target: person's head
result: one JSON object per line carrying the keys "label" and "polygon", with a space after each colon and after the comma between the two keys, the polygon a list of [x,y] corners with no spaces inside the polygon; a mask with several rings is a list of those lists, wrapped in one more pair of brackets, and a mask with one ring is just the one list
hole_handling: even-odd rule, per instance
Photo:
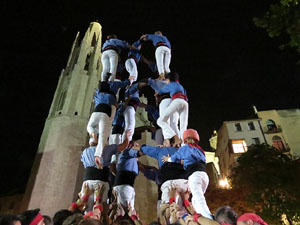
{"label": "person's head", "polygon": [[3,225],[21,225],[21,221],[20,220],[17,216],[13,215],[4,215],[0,217],[0,224]]}
{"label": "person's head", "polygon": [[151,222],[147,225],[160,225],[162,224],[156,221],[152,221],[154,222]]}
{"label": "person's head", "polygon": [[222,225],[228,224],[233,225],[235,225],[238,217],[236,213],[231,207],[227,206],[222,206],[217,209],[214,215],[215,220],[221,224]]}
{"label": "person's head", "polygon": [[58,211],[54,214],[53,221],[53,225],[62,225],[65,219],[66,219],[73,214],[72,212],[66,209],[62,209]]}
{"label": "person's head", "polygon": [[174,82],[179,81],[179,74],[176,72],[169,72],[171,73],[167,73],[165,76],[165,78],[171,82]]}
{"label": "person's head", "polygon": [[47,215],[43,215],[45,225],[52,225],[52,221],[51,217]]}
{"label": "person's head", "polygon": [[99,92],[110,92],[110,86],[108,82],[103,81],[101,82],[100,82],[98,86]]}
{"label": "person's head", "polygon": [[40,209],[36,208],[38,209],[31,210],[27,210],[20,214],[19,217],[20,220],[22,225],[44,225],[44,219],[41,213],[40,214]]}
{"label": "person's head", "polygon": [[113,34],[109,34],[111,35],[107,35],[107,40],[112,39],[117,39],[117,35]]}
{"label": "person's head", "polygon": [[130,149],[128,148],[133,148],[138,149],[139,145],[135,140],[131,140],[128,145],[127,148]]}
{"label": "person's head", "polygon": [[97,146],[97,144],[95,140],[93,139],[95,138],[90,137],[89,141],[89,145],[92,146]]}
{"label": "person's head", "polygon": [[96,214],[94,211],[90,211],[88,212],[84,215],[84,219],[91,219],[100,220],[101,216],[101,212],[99,209]]}
{"label": "person's head", "polygon": [[99,219],[87,218],[88,219],[81,220],[78,225],[103,225],[103,224]]}
{"label": "person's head", "polygon": [[72,215],[68,217],[64,220],[63,225],[77,225],[79,224],[82,219],[83,221],[83,215],[80,213],[73,213]]}
{"label": "person's head", "polygon": [[237,225],[269,225],[264,221],[263,221],[261,217],[253,213],[246,213],[242,215],[237,219]]}
{"label": "person's head", "polygon": [[196,143],[200,141],[200,139],[199,135],[197,131],[193,129],[188,129],[184,131],[183,135],[183,139],[184,143],[188,144],[192,144]]}
{"label": "person's head", "polygon": [[131,220],[127,214],[126,214],[122,217],[118,218],[115,220],[114,221],[112,224],[113,225],[134,225],[134,222]]}
{"label": "person's head", "polygon": [[157,31],[153,33],[156,35],[158,35],[162,36],[162,32],[161,31]]}

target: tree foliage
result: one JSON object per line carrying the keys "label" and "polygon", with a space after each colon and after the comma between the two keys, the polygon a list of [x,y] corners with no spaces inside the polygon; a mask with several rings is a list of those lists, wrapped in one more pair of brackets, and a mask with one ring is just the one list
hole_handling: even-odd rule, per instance
{"label": "tree foliage", "polygon": [[233,169],[231,178],[233,189],[244,189],[248,191],[246,199],[266,221],[272,224],[281,224],[282,215],[285,214],[290,224],[298,224],[300,220],[300,172],[299,161],[292,160],[286,155],[280,152],[276,149],[272,147],[264,145],[252,145],[246,153],[242,154],[238,159],[238,165]]}
{"label": "tree foliage", "polygon": [[283,43],[280,47],[282,49],[288,46],[296,48],[297,52],[300,53],[300,7],[299,0],[277,0],[275,4],[271,4],[268,10],[263,17],[259,18],[258,17],[252,18],[256,26],[263,28],[267,30],[268,34],[271,38],[275,37],[284,36],[288,36],[289,41],[288,39],[287,43]]}

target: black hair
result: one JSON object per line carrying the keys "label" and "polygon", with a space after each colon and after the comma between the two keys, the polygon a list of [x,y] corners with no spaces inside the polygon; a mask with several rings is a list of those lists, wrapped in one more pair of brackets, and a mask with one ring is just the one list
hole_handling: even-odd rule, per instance
{"label": "black hair", "polygon": [[53,219],[53,225],[62,225],[65,219],[73,214],[72,212],[66,209],[62,209],[58,211],[54,214]]}
{"label": "black hair", "polygon": [[0,218],[0,224],[3,225],[14,225],[15,220],[16,221],[20,221],[20,220],[17,216],[13,215],[1,215]]}
{"label": "black hair", "polygon": [[27,210],[23,212],[18,216],[20,220],[22,225],[29,225],[34,219],[38,214],[40,211],[40,210],[38,207],[37,209],[29,210]]}
{"label": "black hair", "polygon": [[101,92],[110,93],[110,87],[108,82],[102,81],[103,82],[99,82],[98,88],[100,93]]}
{"label": "black hair", "polygon": [[162,224],[156,221],[152,221],[154,222],[151,222],[147,225],[160,225]]}
{"label": "black hair", "polygon": [[168,79],[172,82],[178,81],[179,79],[179,74],[176,72],[169,72],[171,73],[167,73],[165,77]]}
{"label": "black hair", "polygon": [[52,221],[51,217],[47,215],[43,215],[45,225],[51,225]]}
{"label": "black hair", "polygon": [[235,225],[237,221],[238,216],[237,215],[235,211],[229,206],[222,206],[217,209],[214,215],[215,220],[220,223],[225,222],[228,224],[230,224]]}
{"label": "black hair", "polygon": [[117,39],[117,35],[113,34],[109,34],[111,35],[107,35],[107,40],[112,39],[112,38]]}

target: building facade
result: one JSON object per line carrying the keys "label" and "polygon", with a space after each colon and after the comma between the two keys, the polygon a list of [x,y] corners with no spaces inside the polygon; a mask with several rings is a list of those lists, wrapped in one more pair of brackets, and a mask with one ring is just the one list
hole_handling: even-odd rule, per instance
{"label": "building facade", "polygon": [[80,156],[82,151],[87,145],[88,136],[86,128],[93,106],[92,101],[94,93],[100,79],[101,67],[101,43],[102,39],[101,32],[101,27],[100,23],[92,22],[80,42],[79,31],[72,46],[71,51],[66,67],[61,72],[50,110],[47,118],[45,124],[29,179],[23,199],[21,210],[27,209],[40,208],[42,213],[52,216],[58,209],[67,208],[76,197],[80,189],[83,175],[83,167],[80,161]]}
{"label": "building facade", "polygon": [[268,145],[272,146],[276,148],[280,151],[289,155],[294,159],[300,158],[300,109],[291,109],[287,110],[278,110],[258,111],[257,115],[261,120],[262,128]]}
{"label": "building facade", "polygon": [[223,179],[229,176],[231,170],[235,163],[237,158],[243,153],[247,151],[248,147],[254,144],[259,144],[266,143],[264,135],[262,131],[261,124],[261,119],[248,119],[250,120],[227,121],[223,122],[222,126],[218,132],[217,143],[216,155],[219,159],[220,172]]}

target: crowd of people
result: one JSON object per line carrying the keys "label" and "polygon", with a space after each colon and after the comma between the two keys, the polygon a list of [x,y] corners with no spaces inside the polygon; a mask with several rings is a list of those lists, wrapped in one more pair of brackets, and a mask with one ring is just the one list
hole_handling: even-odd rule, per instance
{"label": "crowd of people", "polygon": [[[41,225],[45,224],[64,225],[136,224],[142,224],[135,209],[135,195],[134,182],[140,171],[146,178],[155,182],[158,186],[157,215],[151,224],[255,224],[266,224],[257,214],[247,213],[238,217],[234,210],[228,206],[219,207],[213,215],[206,202],[204,194],[208,186],[209,180],[206,170],[206,156],[202,148],[198,145],[200,138],[197,131],[193,129],[187,129],[189,104],[185,89],[180,83],[178,73],[171,71],[169,67],[171,59],[171,45],[168,39],[158,31],[153,34],[143,34],[139,40],[130,45],[128,42],[117,39],[116,35],[109,35],[102,48],[102,64],[103,68],[97,91],[94,96],[94,110],[87,125],[87,131],[90,137],[89,146],[82,152],[81,160],[85,169],[84,180],[81,190],[76,201],[70,204],[69,208],[57,211],[52,219],[41,214],[38,209],[28,210],[17,216],[9,215],[2,216],[0,220],[1,225]],[[137,107],[145,108],[157,129],[155,134],[156,146],[144,145],[139,146],[134,140],[135,114]],[[146,105],[139,101],[139,91],[146,86],[150,86],[155,92],[156,106]],[[156,48],[155,53],[156,66],[152,64],[140,54],[141,47],[145,41],[151,41]],[[137,64],[142,60],[147,63],[157,75],[156,79],[149,78],[138,80]],[[120,55],[123,50],[128,50],[128,57],[125,62],[125,66],[129,75],[127,79],[121,80],[117,73],[120,60]],[[156,159],[158,163],[158,168],[140,163],[137,159],[145,154]],[[124,99],[119,99],[119,92],[121,88],[125,89]]]}

